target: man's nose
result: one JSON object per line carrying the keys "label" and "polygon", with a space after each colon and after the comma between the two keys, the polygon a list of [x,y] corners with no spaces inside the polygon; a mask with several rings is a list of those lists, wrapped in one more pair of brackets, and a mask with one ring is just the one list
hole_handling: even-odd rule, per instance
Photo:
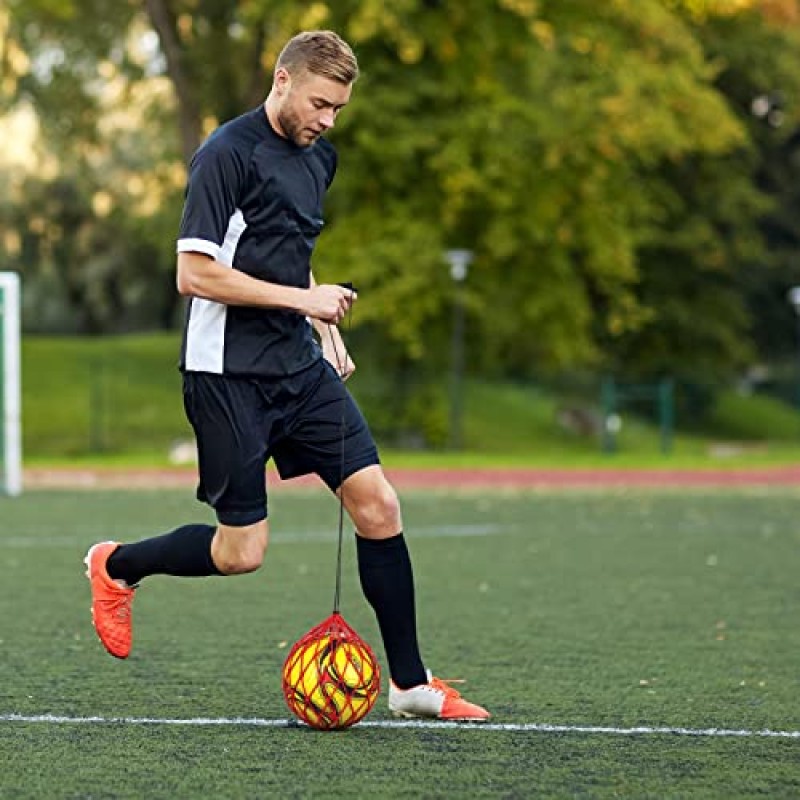
{"label": "man's nose", "polygon": [[332,128],[335,123],[335,115],[332,109],[323,109],[320,119],[321,124],[326,128]]}

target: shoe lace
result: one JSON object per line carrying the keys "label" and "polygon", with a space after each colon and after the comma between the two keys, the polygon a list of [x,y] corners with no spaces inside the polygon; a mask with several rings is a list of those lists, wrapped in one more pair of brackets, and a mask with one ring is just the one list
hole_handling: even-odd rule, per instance
{"label": "shoe lace", "polygon": [[115,617],[118,622],[125,623],[130,619],[131,613],[131,595],[125,594],[106,599],[103,602],[109,613]]}
{"label": "shoe lace", "polygon": [[445,679],[434,677],[432,677],[429,685],[433,688],[443,692],[445,696],[454,699],[460,698],[461,696],[457,690],[450,685],[456,683],[460,684],[465,683],[465,679]]}

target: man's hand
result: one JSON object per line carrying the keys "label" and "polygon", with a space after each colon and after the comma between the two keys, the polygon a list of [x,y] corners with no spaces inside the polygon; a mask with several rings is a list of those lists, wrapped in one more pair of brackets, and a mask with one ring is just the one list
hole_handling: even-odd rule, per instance
{"label": "man's hand", "polygon": [[305,306],[302,310],[306,316],[330,324],[338,324],[346,315],[357,296],[353,290],[336,285],[323,284],[319,285],[312,285],[307,291]]}

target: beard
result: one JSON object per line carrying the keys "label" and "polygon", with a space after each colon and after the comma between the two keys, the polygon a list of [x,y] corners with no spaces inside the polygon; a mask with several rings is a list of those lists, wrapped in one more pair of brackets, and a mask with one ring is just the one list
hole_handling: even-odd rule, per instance
{"label": "beard", "polygon": [[288,107],[280,109],[277,113],[277,121],[287,138],[299,147],[308,147],[316,141],[319,135],[303,125],[299,116],[292,108]]}

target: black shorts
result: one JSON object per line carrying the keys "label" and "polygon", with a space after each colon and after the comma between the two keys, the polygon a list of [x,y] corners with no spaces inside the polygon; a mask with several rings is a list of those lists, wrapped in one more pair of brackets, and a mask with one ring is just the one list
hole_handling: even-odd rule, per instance
{"label": "black shorts", "polygon": [[253,524],[267,517],[266,464],[271,457],[283,479],[317,473],[331,490],[336,490],[344,479],[365,467],[379,463],[377,448],[362,413],[328,361],[321,360],[299,374],[278,381],[247,377],[236,377],[187,371],[183,377],[184,406],[197,440],[199,470],[198,499],[212,506],[222,524],[236,526]]}

